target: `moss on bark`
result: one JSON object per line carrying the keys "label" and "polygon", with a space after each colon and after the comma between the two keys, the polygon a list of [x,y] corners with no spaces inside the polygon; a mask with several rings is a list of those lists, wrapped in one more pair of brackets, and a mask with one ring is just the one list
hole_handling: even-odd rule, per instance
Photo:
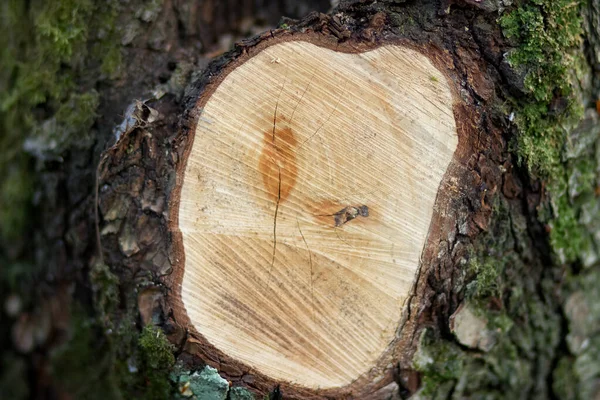
{"label": "moss on bark", "polygon": [[[2,302],[8,294],[18,296],[25,310],[34,308],[41,274],[47,273],[43,263],[36,262],[31,244],[37,214],[34,195],[44,183],[37,178],[38,172],[44,170],[46,163],[60,162],[67,151],[89,149],[96,139],[91,133],[99,103],[99,95],[94,89],[96,83],[119,69],[120,45],[115,40],[114,21],[117,11],[117,1],[68,0],[32,1],[8,0],[0,4],[0,129],[0,208],[0,262],[3,266],[0,275],[0,289]],[[56,360],[71,356],[90,361],[84,347],[76,345],[88,339],[76,333],[68,343],[74,344],[71,351],[57,350]],[[18,370],[24,375],[1,381],[9,386],[0,388],[0,392],[5,393],[14,381],[25,380],[29,372],[28,367],[2,370],[14,375]],[[22,357],[11,354],[3,354],[3,365],[10,361],[16,365],[27,364]],[[9,340],[8,327],[2,330],[0,341]],[[74,373],[79,362],[71,359]],[[73,331],[81,332],[81,326],[73,325]],[[83,379],[81,384],[89,383],[91,379]]]}
{"label": "moss on bark", "polygon": [[438,333],[428,332],[422,340],[415,361],[415,366],[423,375],[423,386],[417,398],[486,398],[490,399],[519,398],[546,398],[550,396],[546,384],[547,375],[551,373],[561,338],[560,316],[556,311],[556,300],[539,291],[540,287],[554,288],[552,270],[535,261],[527,246],[531,246],[526,224],[518,207],[498,198],[489,231],[472,247],[467,263],[464,289],[456,286],[455,290],[465,290],[466,296],[478,316],[483,320],[493,344],[488,351],[462,346],[453,337]]}
{"label": "moss on bark", "polygon": [[[89,147],[90,129],[95,120],[99,94],[94,90],[95,83],[116,72],[119,66],[120,46],[117,41],[114,21],[118,11],[116,1],[81,1],[59,0],[25,2],[17,0],[2,2],[1,9],[0,29],[4,34],[0,38],[0,119],[4,133],[0,138],[0,146],[5,150],[0,153],[0,189],[0,233],[5,253],[9,242],[17,241],[25,233],[32,210],[32,199],[35,171],[33,156],[39,161],[60,160],[66,150],[74,146],[81,148]],[[93,76],[97,72],[95,79],[82,85],[83,77]]]}
{"label": "moss on bark", "polygon": [[535,253],[539,237],[533,237],[518,207],[503,200],[498,201],[489,231],[474,244],[466,270],[467,275],[466,295],[478,305],[480,314],[488,323],[488,328],[497,330],[497,342],[491,351],[474,353],[441,336],[422,340],[416,367],[423,372],[424,385],[418,396],[422,398],[546,398],[587,399],[600,388],[599,338],[597,300],[588,297],[597,292],[589,285],[598,285],[598,240],[600,209],[598,198],[598,150],[600,142],[594,99],[590,98],[592,73],[585,58],[583,27],[587,4],[576,1],[533,0],[521,2],[500,17],[499,23],[513,48],[506,56],[516,75],[523,77],[524,94],[507,97],[507,117],[518,128],[512,147],[514,153],[535,179],[542,179],[547,195],[538,209],[537,217],[546,225],[554,257],[550,259]]}
{"label": "moss on bark", "polygon": [[522,4],[504,14],[499,21],[505,36],[516,45],[507,55],[509,63],[515,68],[525,69],[524,82],[525,96],[521,98],[510,98],[512,115],[519,131],[515,141],[515,150],[521,161],[527,165],[531,173],[547,182],[547,189],[551,199],[551,206],[543,216],[551,228],[551,242],[556,253],[564,261],[573,261],[577,259],[586,245],[586,238],[578,219],[578,209],[570,203],[568,194],[569,178],[575,168],[579,173],[578,190],[584,193],[593,193],[595,188],[595,160],[573,164],[565,163],[565,156],[569,134],[583,117],[584,105],[578,93],[578,79],[589,72],[586,67],[585,58],[581,47],[583,38],[582,1],[562,0],[557,1],[533,0]]}

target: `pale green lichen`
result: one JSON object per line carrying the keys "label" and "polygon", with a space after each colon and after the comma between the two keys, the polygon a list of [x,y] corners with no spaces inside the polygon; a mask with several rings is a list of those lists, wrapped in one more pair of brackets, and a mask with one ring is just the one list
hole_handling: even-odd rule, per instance
{"label": "pale green lichen", "polygon": [[216,369],[206,365],[201,371],[192,371],[185,369],[182,365],[177,364],[170,375],[170,378],[177,388],[176,393],[176,398],[181,399],[204,400],[255,400],[254,394],[248,390],[242,387],[231,387],[228,381],[221,377]]}
{"label": "pale green lichen", "polygon": [[220,376],[217,370],[207,365],[202,371],[190,374],[189,377],[183,376],[179,379],[181,383],[185,379],[189,379],[189,388],[192,394],[192,399],[203,400],[225,400],[229,389],[229,385],[227,381]]}
{"label": "pale green lichen", "polygon": [[229,400],[253,400],[256,398],[255,397],[252,392],[242,387],[234,387],[230,389],[229,394]]}

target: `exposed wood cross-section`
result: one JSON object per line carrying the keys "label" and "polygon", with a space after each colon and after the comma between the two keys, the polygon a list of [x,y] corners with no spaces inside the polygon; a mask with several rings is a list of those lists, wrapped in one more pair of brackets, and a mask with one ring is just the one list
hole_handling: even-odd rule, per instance
{"label": "exposed wood cross-section", "polygon": [[458,144],[452,97],[447,77],[422,53],[401,45],[386,45],[364,52],[343,52],[302,41],[284,41],[269,46],[243,62],[229,67],[228,72],[203,95],[193,141],[182,176],[178,221],[183,247],[181,303],[193,329],[220,351],[272,379],[314,389],[342,388],[370,370],[395,338],[402,319],[403,308],[415,281],[434,212],[437,192]]}

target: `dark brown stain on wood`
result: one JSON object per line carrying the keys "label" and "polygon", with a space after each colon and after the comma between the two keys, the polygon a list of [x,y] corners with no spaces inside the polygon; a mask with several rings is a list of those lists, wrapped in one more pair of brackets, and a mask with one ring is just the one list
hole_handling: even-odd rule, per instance
{"label": "dark brown stain on wood", "polygon": [[337,212],[333,215],[336,228],[350,221],[359,216],[364,217],[369,217],[369,208],[365,205],[360,206],[351,206],[345,207],[341,210]]}
{"label": "dark brown stain on wood", "polygon": [[314,202],[309,202],[305,204],[307,211],[313,218],[316,223],[325,227],[335,227],[333,218],[334,214],[340,210],[344,205],[340,205],[340,201],[335,199],[322,199]]}
{"label": "dark brown stain on wood", "polygon": [[275,202],[283,202],[289,195],[296,183],[298,172],[296,153],[298,142],[291,128],[289,127],[264,131],[264,135],[263,146],[258,165],[259,171],[262,177],[264,187],[269,196]]}
{"label": "dark brown stain on wood", "polygon": [[317,222],[321,225],[335,228],[339,227],[352,220],[359,217],[369,218],[369,207],[366,205],[350,205],[346,206],[341,202],[330,199],[326,199],[314,203],[308,204],[308,211]]}

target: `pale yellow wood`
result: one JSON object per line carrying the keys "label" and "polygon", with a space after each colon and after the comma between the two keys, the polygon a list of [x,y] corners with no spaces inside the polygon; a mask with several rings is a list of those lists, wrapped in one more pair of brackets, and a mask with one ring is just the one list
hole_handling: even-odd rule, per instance
{"label": "pale yellow wood", "polygon": [[[371,368],[395,336],[405,301],[414,281],[431,220],[438,187],[458,144],[452,106],[453,100],[446,78],[421,54],[405,47],[388,45],[359,55],[337,52],[298,40],[272,45],[238,67],[226,77],[206,103],[199,120],[182,187],[179,219],[186,259],[182,288],[182,301],[195,328],[220,350],[273,378],[313,388],[329,388],[347,385]],[[349,219],[333,215],[344,208],[355,219]],[[368,216],[360,215],[360,206],[368,206]]]}

